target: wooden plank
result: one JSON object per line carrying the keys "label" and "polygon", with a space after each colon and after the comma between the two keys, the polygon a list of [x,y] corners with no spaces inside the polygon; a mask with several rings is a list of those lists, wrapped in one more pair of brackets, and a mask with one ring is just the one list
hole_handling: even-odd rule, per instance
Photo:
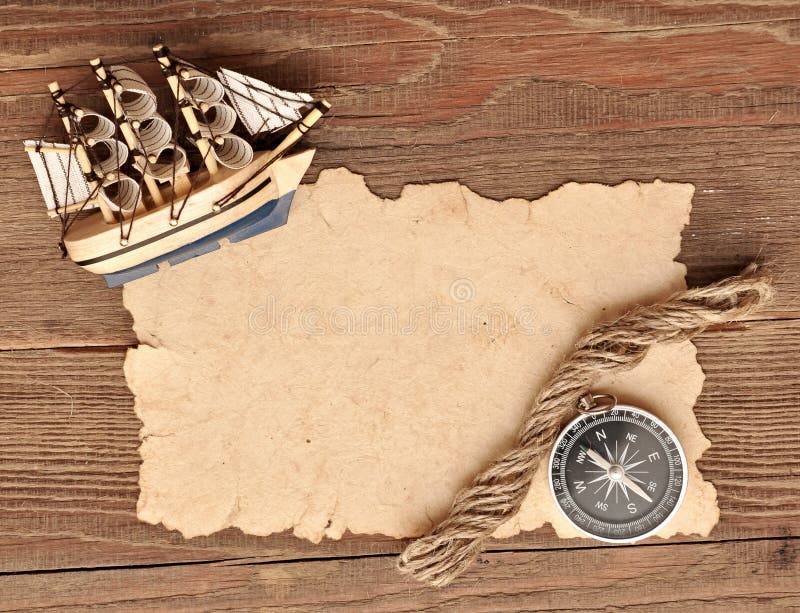
{"label": "wooden plank", "polygon": [[[685,231],[680,260],[689,264],[689,282],[702,283],[732,272],[755,256],[775,261],[780,274],[778,302],[762,318],[800,317],[796,195],[800,141],[800,67],[794,59],[800,31],[799,7],[791,2],[580,1],[538,2],[375,2],[359,10],[342,0],[313,0],[300,7],[288,0],[111,3],[100,12],[92,1],[17,4],[0,6],[0,170],[3,222],[0,226],[0,349],[96,345],[110,348],[0,352],[0,572],[33,571],[31,575],[0,576],[0,608],[56,605],[70,610],[99,606],[136,610],[173,608],[259,607],[295,610],[456,610],[595,609],[602,605],[640,609],[783,609],[797,605],[797,539],[773,537],[797,534],[800,515],[796,414],[799,321],[760,322],[708,333],[698,341],[700,361],[709,376],[696,413],[712,445],[700,467],[718,488],[723,521],[708,542],[607,549],[585,541],[559,541],[549,528],[492,545],[531,551],[486,554],[480,569],[444,592],[425,590],[396,576],[386,555],[403,544],[383,537],[355,536],[314,546],[285,534],[256,539],[232,530],[192,541],[136,520],[138,424],[121,373],[124,346],[136,342],[118,292],[104,289],[101,281],[56,258],[56,228],[41,215],[41,202],[18,140],[39,133],[50,106],[42,88],[54,77],[72,84],[89,72],[84,60],[101,54],[110,61],[148,56],[135,67],[158,83],[147,48],[162,38],[186,58],[205,58],[288,88],[310,89],[333,100],[335,116],[311,136],[320,151],[308,181],[325,168],[348,165],[382,195],[395,197],[404,183],[458,180],[489,198],[538,197],[566,181],[677,180],[697,184],[692,223]],[[177,563],[186,566],[38,574],[36,570]],[[258,557],[259,564],[202,564],[202,560]],[[77,101],[92,100],[92,78],[76,87]],[[342,556],[378,556],[290,563],[273,561]]]}
{"label": "wooden plank", "polygon": [[[122,374],[123,348],[87,348],[72,350],[0,351],[0,572],[167,563],[236,558],[294,559],[398,552],[403,544],[385,537],[348,535],[340,542],[326,540],[316,546],[285,533],[265,538],[246,536],[235,530],[186,541],[175,532],[138,522],[134,514],[138,490],[138,422]],[[722,517],[710,540],[783,536],[800,532],[800,476],[794,468],[800,461],[800,451],[796,443],[800,430],[795,415],[800,381],[795,359],[800,351],[800,320],[759,322],[707,333],[698,342],[700,362],[708,377],[695,412],[712,446],[701,461],[702,472],[717,485]],[[588,546],[589,540],[558,540],[549,528],[491,545],[496,548],[534,549]]]}
{"label": "wooden plank", "polygon": [[[679,29],[694,30],[735,25],[755,32],[771,28],[785,39],[796,33],[790,22],[799,16],[795,5],[783,2],[734,4],[711,2],[654,1],[633,3],[616,0],[608,0],[589,4],[578,2],[502,3],[468,3],[375,1],[366,10],[341,0],[306,2],[300,11],[295,3],[285,0],[256,3],[246,0],[230,0],[222,4],[208,0],[188,4],[177,0],[154,3],[142,0],[109,6],[100,12],[90,0],[81,0],[65,5],[6,5],[0,13],[0,68],[12,69],[76,64],[76,57],[94,57],[99,53],[129,57],[133,48],[144,48],[162,38],[176,48],[239,50],[246,53],[313,47],[332,48],[413,40],[449,41],[455,39],[494,41],[499,37],[522,36],[533,38],[549,35],[622,32],[659,33]],[[739,74],[740,82],[751,77]]]}
{"label": "wooden plank", "polygon": [[[800,129],[794,126],[702,129],[692,128],[615,132],[539,133],[533,143],[529,135],[479,139],[470,141],[422,140],[405,148],[388,145],[361,148],[338,130],[334,121],[314,137],[321,145],[312,170],[339,165],[339,146],[347,146],[347,168],[365,176],[368,187],[382,196],[397,197],[405,182],[423,183],[457,180],[482,196],[500,200],[511,197],[537,198],[570,181],[615,184],[632,178],[641,181],[661,180],[693,183],[696,187],[690,224],[683,231],[681,252],[677,260],[688,264],[690,285],[706,283],[736,272],[753,259],[770,263],[777,272],[777,296],[773,307],[761,317],[797,317],[800,312],[800,272],[794,264],[800,253],[800,236],[797,232],[796,178],[800,172]],[[398,181],[397,168],[412,168],[406,181]],[[326,142],[335,135],[339,145]]]}
{"label": "wooden plank", "polygon": [[[755,256],[775,261],[781,272],[778,300],[766,317],[799,316],[800,272],[789,265],[800,251],[796,230],[796,177],[800,168],[800,65],[791,60],[800,25],[797,8],[783,3],[732,6],[718,3],[651,2],[634,5],[618,2],[453,7],[443,4],[379,3],[366,12],[337,2],[313,3],[300,12],[288,1],[255,6],[251,2],[135,4],[96,13],[87,1],[64,7],[0,7],[0,63],[11,69],[0,73],[0,117],[5,129],[0,141],[0,179],[3,183],[0,270],[5,282],[0,288],[0,348],[134,344],[135,339],[118,291],[106,291],[102,281],[57,258],[57,224],[44,218],[35,181],[17,140],[40,133],[50,105],[43,86],[56,75],[66,83],[90,76],[78,89],[77,102],[92,100],[93,80],[81,57],[147,55],[145,47],[159,36],[175,37],[175,49],[189,57],[206,57],[287,87],[310,88],[333,99],[334,116],[308,138],[320,149],[308,181],[322,169],[344,165],[364,175],[376,193],[395,198],[405,183],[458,180],[485,196],[538,198],[567,180],[615,183],[626,179],[692,181],[698,186],[692,223],[685,233],[681,259],[690,265],[690,282],[701,283],[734,271]],[[153,60],[134,63],[153,84],[162,82]],[[98,93],[94,93],[95,107],[104,108]]]}
{"label": "wooden plank", "polygon": [[[338,129],[335,119],[309,138],[321,146],[308,179],[312,181],[321,169],[345,164],[354,171],[366,175],[371,190],[395,198],[404,183],[459,180],[478,193],[497,199],[515,196],[535,199],[567,181],[618,183],[626,179],[688,181],[696,185],[691,224],[683,231],[683,247],[679,260],[689,264],[689,283],[703,283],[733,273],[753,259],[772,262],[779,271],[777,303],[763,317],[797,317],[800,313],[800,269],[793,265],[800,252],[800,236],[797,232],[796,176],[800,176],[800,128],[791,127],[723,129],[678,129],[637,132],[578,134],[540,134],[536,140],[527,136],[477,139],[446,143],[434,138],[417,144],[357,146],[357,132]],[[9,158],[0,156],[6,199],[0,233],[0,275],[4,281],[0,288],[0,348],[135,344],[130,316],[122,306],[121,290],[108,290],[101,279],[60,258],[57,224],[44,215],[32,176],[10,177],[11,172],[19,172]],[[404,131],[397,138],[412,139]]]}
{"label": "wooden plank", "polygon": [[484,554],[474,567],[447,588],[432,590],[398,574],[391,558],[381,557],[289,563],[214,563],[134,569],[92,570],[0,577],[3,610],[51,607],[56,610],[80,610],[99,607],[120,611],[248,609],[294,611],[459,611],[608,610],[697,610],[726,612],[733,610],[784,610],[800,606],[798,538],[748,541]]}
{"label": "wooden plank", "polygon": [[[800,106],[797,95],[800,67],[790,59],[800,26],[800,11],[794,21],[769,24],[679,29],[652,34],[590,33],[523,36],[508,32],[494,36],[463,34],[433,41],[421,33],[402,32],[372,16],[375,31],[399,34],[397,39],[337,46],[314,45],[314,39],[280,52],[262,48],[271,36],[260,32],[261,45],[242,50],[239,34],[229,34],[238,46],[217,46],[212,57],[198,43],[174,51],[211,68],[221,64],[288,87],[311,88],[337,99],[336,110],[345,125],[417,128],[428,123],[460,132],[488,125],[515,135],[520,121],[544,130],[647,128],[685,126],[787,125],[796,123]],[[75,93],[97,92],[85,59],[101,54],[109,64],[115,61],[103,47],[92,47],[82,55],[80,51],[43,67],[27,66],[31,55],[12,59],[17,69],[0,73],[0,91],[4,92],[0,114],[7,116],[4,139],[16,138],[14,130],[26,126],[25,115],[35,110],[33,126],[39,130],[48,114],[45,84],[55,76]],[[139,46],[130,34],[125,60],[156,87],[164,82],[146,46]],[[503,113],[504,99],[515,104],[511,111]],[[436,100],[421,113],[420,101]],[[58,53],[68,53],[67,47],[57,45]]]}

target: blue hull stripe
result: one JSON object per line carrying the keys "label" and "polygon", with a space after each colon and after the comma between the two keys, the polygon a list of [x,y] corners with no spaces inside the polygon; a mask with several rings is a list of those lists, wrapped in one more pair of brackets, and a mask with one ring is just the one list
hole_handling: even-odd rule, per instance
{"label": "blue hull stripe", "polygon": [[157,272],[159,263],[168,262],[171,266],[219,249],[219,239],[226,238],[231,242],[238,242],[286,224],[290,207],[295,191],[291,191],[277,199],[271,200],[246,216],[225,227],[184,246],[134,267],[103,275],[109,287],[116,287],[125,283]]}
{"label": "blue hull stripe", "polygon": [[[118,250],[87,260],[85,260],[75,263],[81,266],[85,266],[100,262],[134,250],[157,241],[165,237],[182,231],[219,214],[212,211],[202,216],[174,227],[158,235],[149,238],[145,240]],[[267,177],[266,179],[247,193],[224,207],[227,210],[236,206],[247,200],[262,189],[271,183],[271,177]]]}

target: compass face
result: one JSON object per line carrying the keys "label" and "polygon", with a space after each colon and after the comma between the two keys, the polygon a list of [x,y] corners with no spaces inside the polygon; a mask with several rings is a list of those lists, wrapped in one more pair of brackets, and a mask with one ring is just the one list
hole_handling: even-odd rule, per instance
{"label": "compass face", "polygon": [[550,469],[550,486],[558,507],[573,525],[588,536],[608,542],[632,542],[649,536],[672,517],[682,502],[686,487],[686,463],[683,451],[675,436],[664,423],[649,413],[633,406],[618,405],[605,413],[582,415],[569,424],[561,433],[551,454]]}

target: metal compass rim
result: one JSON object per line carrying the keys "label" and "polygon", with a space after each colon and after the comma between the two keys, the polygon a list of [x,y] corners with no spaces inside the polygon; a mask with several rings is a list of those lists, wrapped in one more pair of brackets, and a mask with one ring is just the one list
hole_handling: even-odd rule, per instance
{"label": "metal compass rim", "polygon": [[[551,449],[547,471],[551,499],[561,516],[583,536],[603,542],[614,544],[632,544],[643,540],[655,534],[673,519],[682,505],[688,488],[689,472],[685,453],[682,445],[672,429],[660,418],[651,412],[634,405],[618,403],[612,408],[617,411],[628,411],[652,420],[674,441],[675,447],[680,458],[683,478],[677,501],[664,519],[651,529],[642,534],[626,538],[613,538],[591,533],[572,520],[559,502],[555,491],[552,474],[553,461],[558,451],[558,444],[575,424],[600,417],[598,412],[581,413],[564,426],[557,437]],[[611,410],[600,412],[605,414]]]}

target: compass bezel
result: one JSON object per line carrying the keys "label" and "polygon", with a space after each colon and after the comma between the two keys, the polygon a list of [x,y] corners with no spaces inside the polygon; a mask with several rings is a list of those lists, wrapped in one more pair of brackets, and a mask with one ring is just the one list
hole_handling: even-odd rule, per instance
{"label": "compass bezel", "polygon": [[[613,409],[600,414],[580,414],[567,424],[561,431],[555,441],[549,457],[548,472],[548,481],[552,499],[562,517],[583,535],[599,541],[617,544],[631,544],[645,539],[653,535],[673,518],[681,506],[685,497],[689,478],[689,473],[685,453],[679,439],[675,434],[659,417],[648,411],[636,406],[625,404],[616,404]],[[654,422],[673,440],[681,461],[681,468],[683,475],[681,489],[676,504],[663,520],[646,533],[628,538],[611,538],[591,533],[576,523],[567,513],[559,502],[555,490],[553,482],[553,463],[558,451],[558,446],[561,441],[575,424],[592,419],[610,412],[614,410],[627,411],[637,414]],[[583,508],[579,507],[584,513],[588,514]]]}

